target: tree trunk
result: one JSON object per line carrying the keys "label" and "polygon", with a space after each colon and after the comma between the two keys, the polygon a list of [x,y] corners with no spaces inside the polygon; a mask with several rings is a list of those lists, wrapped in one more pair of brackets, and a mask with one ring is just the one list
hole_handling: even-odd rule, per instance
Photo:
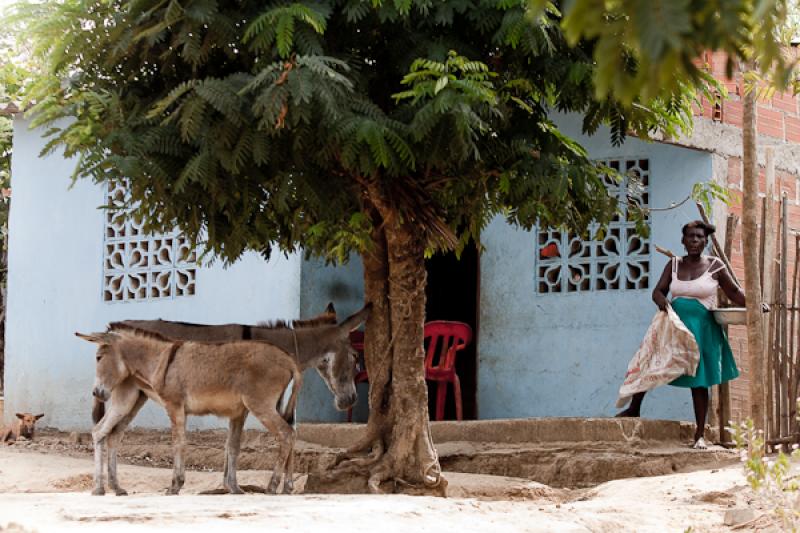
{"label": "tree trunk", "polygon": [[758,254],[758,207],[758,185],[756,131],[756,88],[745,92],[743,104],[743,179],[742,242],[747,243],[743,249],[746,285],[748,349],[750,376],[749,382],[750,402],[750,415],[757,429],[765,429],[763,351],[763,335],[761,309],[762,300]]}
{"label": "tree trunk", "polygon": [[432,441],[429,422],[427,388],[424,376],[424,342],[425,298],[424,233],[393,211],[375,185],[368,187],[370,200],[376,208],[373,218],[373,249],[363,255],[366,300],[373,303],[373,310],[367,322],[365,340],[365,355],[370,387],[369,398],[370,412],[366,430],[362,438],[337,460],[338,467],[328,476],[329,480],[351,474],[365,477],[370,492],[398,491],[445,495],[447,483],[441,473],[438,457]]}

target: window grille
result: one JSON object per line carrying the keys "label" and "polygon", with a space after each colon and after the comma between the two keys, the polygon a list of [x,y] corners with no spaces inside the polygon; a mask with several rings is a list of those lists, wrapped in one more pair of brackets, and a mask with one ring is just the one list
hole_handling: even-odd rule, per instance
{"label": "window grille", "polygon": [[[103,272],[103,300],[107,302],[136,301],[190,296],[195,293],[197,252],[194,246],[178,231],[162,234],[145,234],[142,228],[143,224],[123,211],[107,209],[105,213]],[[128,192],[126,184],[122,182],[108,183],[106,190],[106,205],[119,207],[125,204]]]}
{"label": "window grille", "polygon": [[[629,206],[634,203],[641,207],[649,207],[650,174],[649,159],[614,159],[601,162],[622,174],[624,178],[618,183],[611,176],[605,179],[610,194],[618,200],[622,213],[613,219],[601,235],[599,224],[591,224],[588,230],[588,240],[583,240],[580,235],[552,228],[537,230],[536,271],[536,285],[538,293],[567,293],[588,291],[633,290],[649,288],[650,266],[650,241],[636,233],[635,222],[629,212]],[[649,214],[645,222],[650,225]]]}

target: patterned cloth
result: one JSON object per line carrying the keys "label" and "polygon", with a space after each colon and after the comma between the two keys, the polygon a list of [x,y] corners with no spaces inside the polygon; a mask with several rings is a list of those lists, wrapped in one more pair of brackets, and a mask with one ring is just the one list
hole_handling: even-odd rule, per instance
{"label": "patterned cloth", "polygon": [[[665,312],[659,311],[652,320],[639,349],[631,360],[623,383],[620,389],[616,405],[619,409],[628,403],[633,394],[649,390],[663,384],[667,384],[684,375],[694,376],[700,360],[700,352],[694,336],[670,305]],[[697,305],[704,309],[700,303],[694,300]]]}

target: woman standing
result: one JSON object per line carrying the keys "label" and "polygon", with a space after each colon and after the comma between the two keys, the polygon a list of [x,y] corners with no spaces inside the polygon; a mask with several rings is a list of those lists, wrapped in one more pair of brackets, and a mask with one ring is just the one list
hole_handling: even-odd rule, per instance
{"label": "woman standing", "polygon": [[[695,376],[684,375],[673,381],[669,385],[691,388],[696,425],[693,448],[705,449],[704,431],[709,399],[709,387],[734,379],[739,375],[727,337],[713,317],[711,310],[715,308],[717,291],[720,286],[731,301],[740,306],[745,307],[745,295],[733,280],[722,261],[716,258],[702,255],[708,243],[708,237],[716,231],[714,226],[698,220],[684,225],[682,229],[682,243],[687,251],[685,256],[672,258],[665,267],[660,279],[652,294],[653,301],[662,312],[670,305],[695,338],[700,352],[699,364]],[[616,416],[638,417],[645,392],[634,393],[629,407]],[[669,293],[673,294],[671,303],[666,297]]]}

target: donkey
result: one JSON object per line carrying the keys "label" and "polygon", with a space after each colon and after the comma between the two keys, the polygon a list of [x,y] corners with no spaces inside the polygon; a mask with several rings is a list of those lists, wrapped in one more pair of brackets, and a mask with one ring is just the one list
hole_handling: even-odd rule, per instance
{"label": "donkey", "polygon": [[[121,324],[157,333],[174,340],[191,341],[212,341],[216,342],[257,339],[269,341],[283,338],[281,334],[275,335],[277,326],[287,324],[279,321],[270,323],[264,322],[257,326],[237,324],[206,325],[184,322],[160,320],[125,320]],[[137,397],[127,389],[131,387],[123,387],[120,392],[112,391],[111,397],[130,406],[131,411],[115,425],[108,438],[103,441],[103,447],[107,449],[109,483],[117,495],[127,494],[118,484],[116,475],[117,445],[121,440],[125,430],[148,398],[143,391]],[[337,323],[336,312],[333,302],[329,302],[324,312],[310,319],[298,319],[291,321],[291,327],[296,329]],[[105,402],[95,395],[92,413],[93,424],[99,423],[105,412]],[[229,436],[238,451],[242,426],[230,426]],[[224,461],[224,478],[228,477],[229,454],[226,453]],[[295,346],[283,346],[286,352],[294,354]],[[117,323],[110,325],[112,329]]]}
{"label": "donkey", "polygon": [[[212,414],[232,420],[244,418],[248,412],[253,412],[264,426],[278,438],[279,452],[269,487],[272,492],[277,488],[294,443],[293,430],[276,408],[284,390],[292,379],[299,381],[301,376],[293,358],[278,348],[265,343],[246,341],[225,344],[173,341],[154,333],[141,330],[120,328],[116,331],[79,336],[84,339],[98,344],[95,394],[105,398],[120,385],[130,390],[127,398],[137,399],[140,390],[166,408],[171,424],[175,454],[172,484],[168,493],[178,494],[185,480],[183,459],[186,416]],[[117,409],[130,404],[115,396],[110,410],[93,434],[101,433],[118,414]],[[95,473],[102,477],[102,448],[97,442],[95,452]],[[101,480],[97,478],[94,493],[102,492]],[[293,409],[297,394],[294,390],[288,405]]]}
{"label": "donkey", "polygon": [[[100,345],[98,352],[97,377],[94,394],[103,399],[111,398],[111,408],[94,430],[95,450],[95,488],[92,494],[103,494],[102,465],[102,444],[118,424],[124,427],[149,397],[166,407],[172,423],[175,457],[173,481],[168,493],[177,494],[184,483],[182,455],[185,439],[185,415],[190,414],[215,414],[228,417],[230,430],[226,444],[226,467],[224,486],[231,493],[242,493],[235,479],[241,429],[248,412],[252,411],[267,428],[278,436],[281,445],[277,465],[268,486],[268,492],[276,492],[285,469],[284,491],[293,491],[293,459],[291,450],[294,440],[294,431],[274,407],[289,379],[296,379],[286,414],[293,410],[300,387],[301,371],[315,365],[335,397],[337,409],[346,410],[355,402],[355,355],[349,343],[349,332],[357,328],[368,316],[370,310],[368,306],[338,325],[324,325],[291,330],[284,323],[272,326],[279,331],[284,331],[293,338],[294,354],[290,355],[273,345],[257,341],[243,341],[227,343],[173,342],[155,333],[149,333],[117,323],[111,331],[81,337]],[[269,408],[247,399],[241,389],[246,378],[257,381],[260,375],[269,376],[264,370],[252,371],[252,353],[263,347],[287,355],[297,370],[278,387],[269,386],[270,391],[280,389]],[[125,494],[118,485],[111,458],[109,453],[109,481],[118,494]],[[208,380],[215,381],[216,385],[208,385]],[[214,373],[213,379],[204,374]],[[214,353],[225,354],[223,359]]]}
{"label": "donkey", "polygon": [[[221,341],[246,340],[265,340],[274,344],[277,337],[274,333],[277,325],[287,325],[284,321],[263,322],[256,326],[239,324],[208,325],[185,322],[163,320],[128,320],[112,323],[112,330],[114,325],[120,323],[140,329],[154,332],[175,340],[208,341],[216,342]],[[291,327],[298,329],[321,325],[337,323],[335,306],[329,301],[324,312],[314,317],[306,319],[299,319],[291,321]],[[285,351],[292,353],[293,345],[283,347]]]}

